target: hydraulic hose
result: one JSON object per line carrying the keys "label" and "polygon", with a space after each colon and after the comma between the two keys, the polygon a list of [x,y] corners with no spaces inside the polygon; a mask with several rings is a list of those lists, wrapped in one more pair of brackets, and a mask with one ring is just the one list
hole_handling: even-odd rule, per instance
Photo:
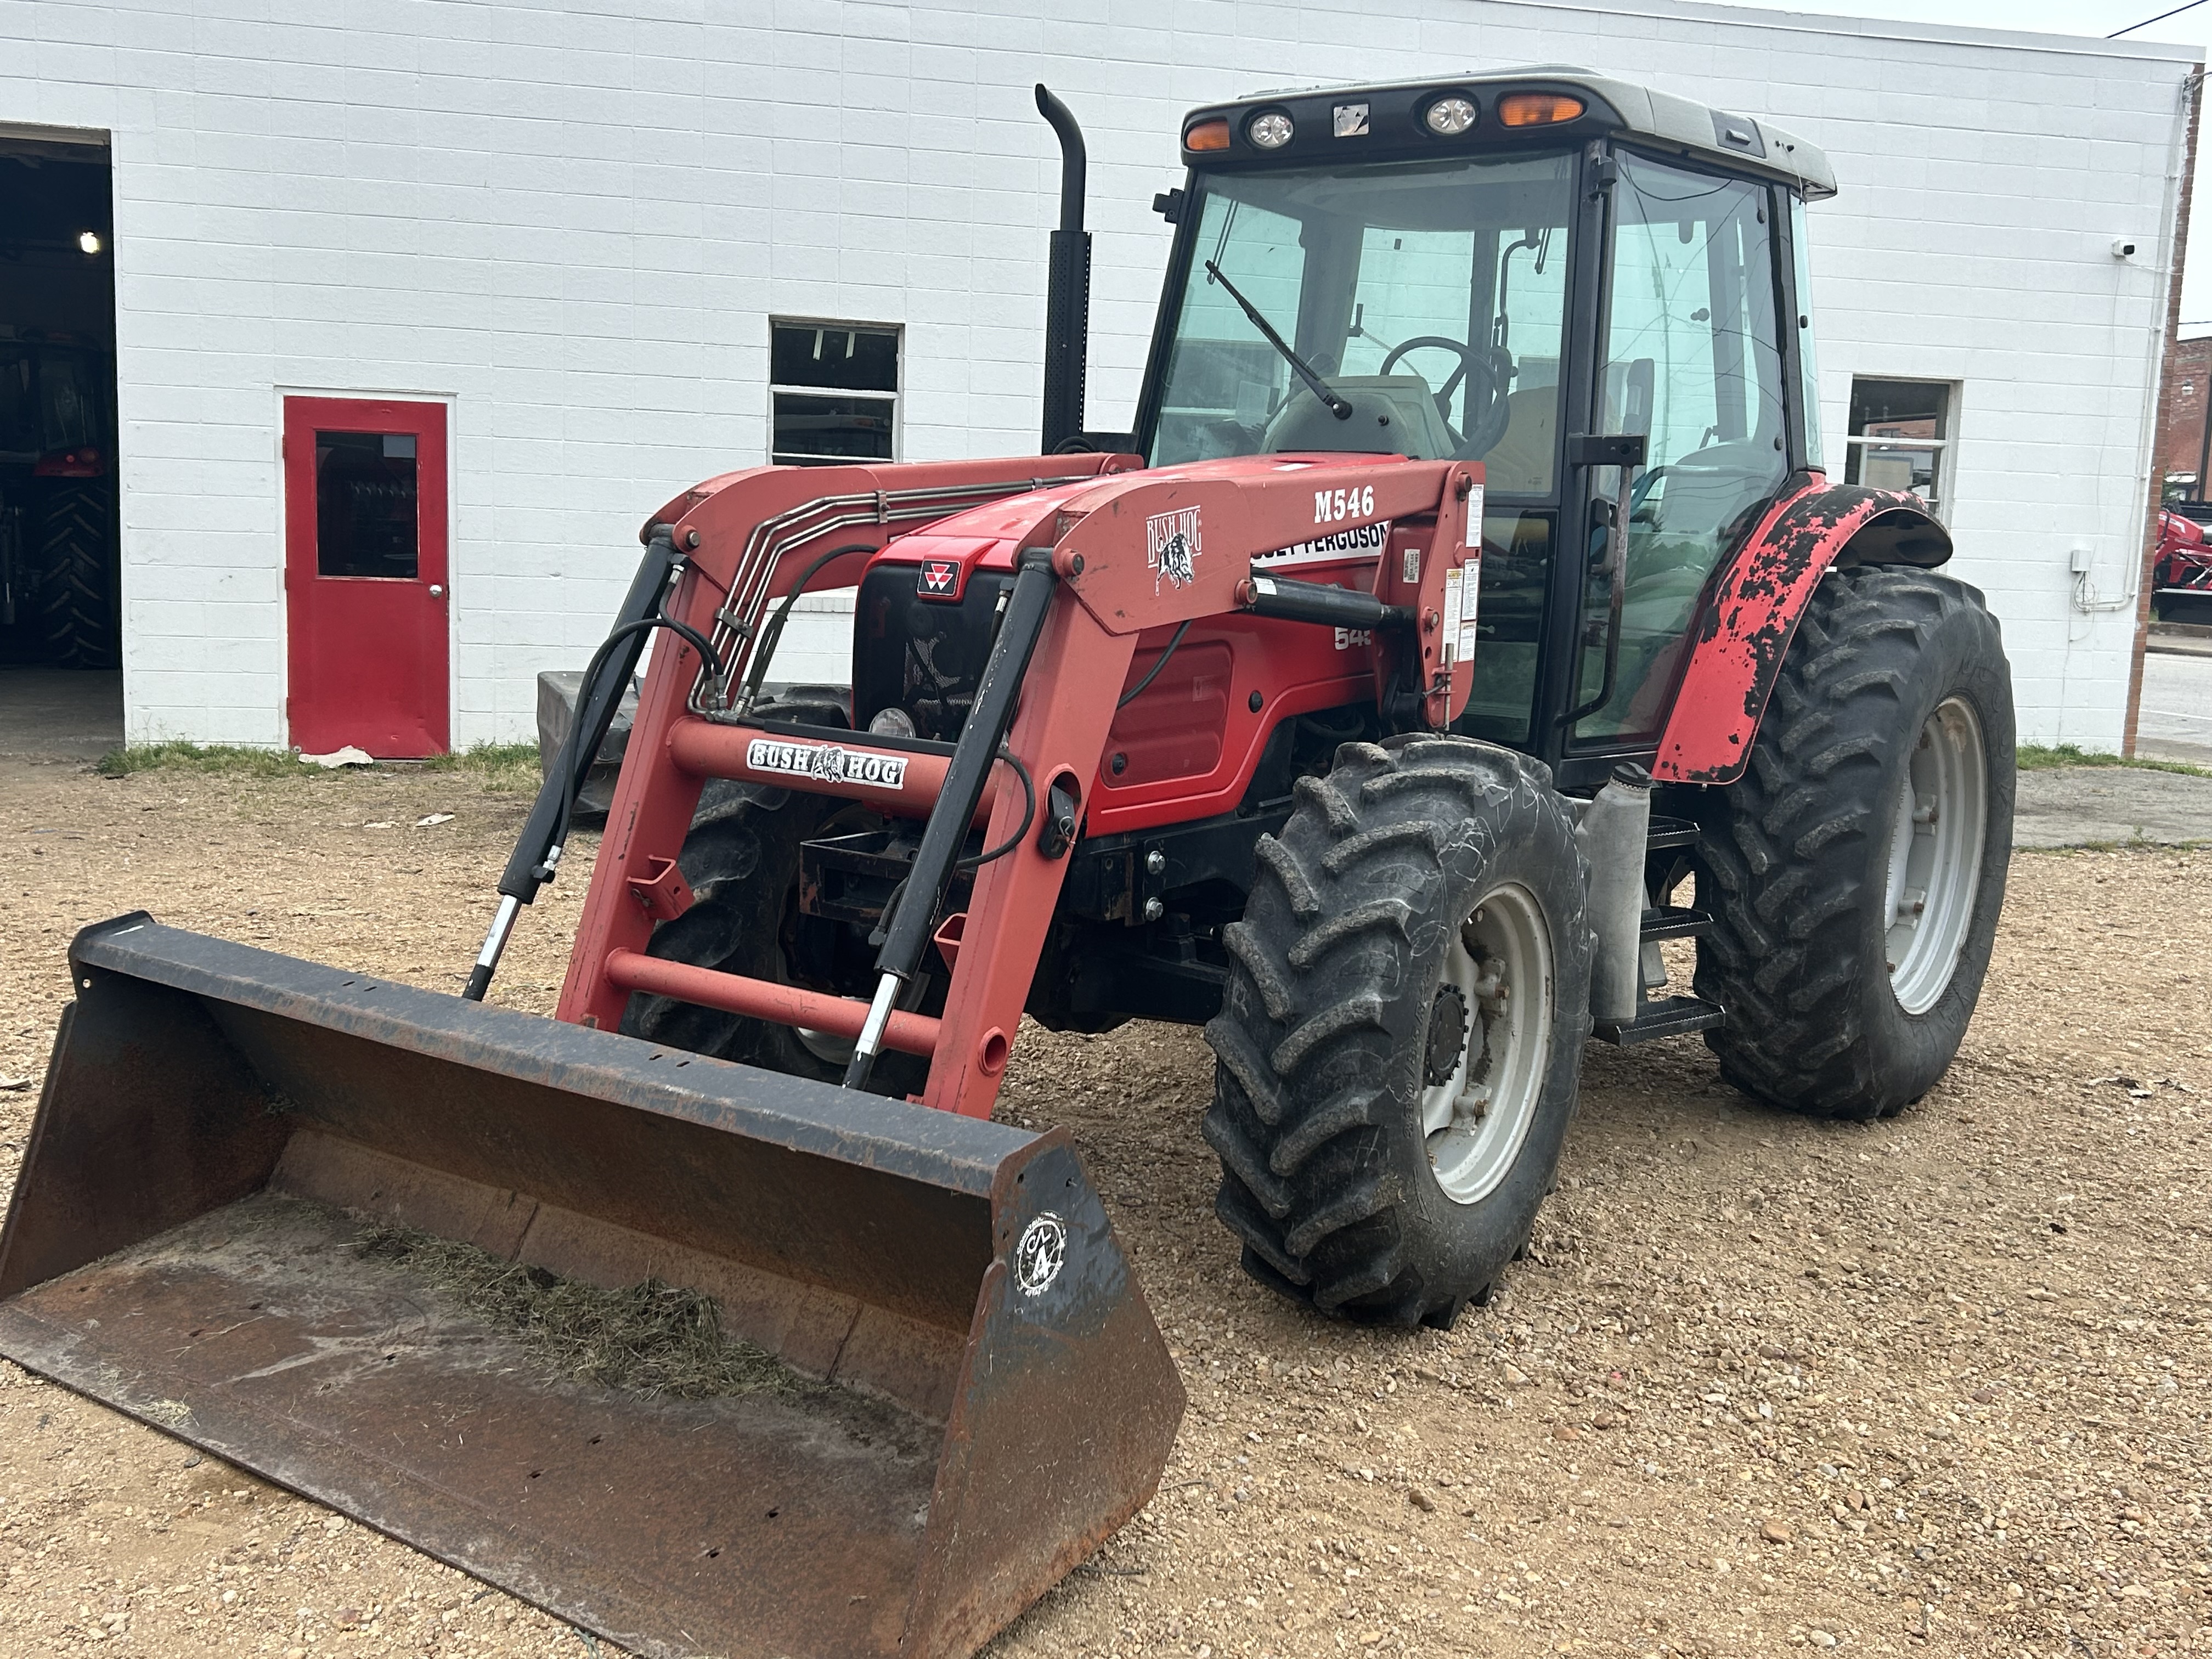
{"label": "hydraulic hose", "polygon": [[656,524],[612,629],[592,658],[579,689],[575,716],[556,764],[548,773],[497,887],[501,900],[462,994],[465,1000],[483,1000],[522,905],[529,904],[557,870],[578,793],[634,676],[647,634],[662,628],[678,633],[719,676],[719,665],[709,641],[696,629],[662,613],[663,599],[686,562],[673,545],[672,526]]}

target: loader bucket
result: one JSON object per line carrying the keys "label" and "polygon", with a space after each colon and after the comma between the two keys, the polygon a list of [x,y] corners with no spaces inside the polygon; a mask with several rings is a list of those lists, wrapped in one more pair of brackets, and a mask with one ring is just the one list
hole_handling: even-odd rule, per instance
{"label": "loader bucket", "polygon": [[[406,1541],[643,1655],[939,1655],[969,1653],[1094,1549],[1154,1492],[1184,1405],[1176,1371],[1101,1206],[1063,1132],[1039,1134],[677,1052],[157,926],[141,914],[88,929],[71,947],[75,986],[0,1244],[0,1354]],[[528,1292],[659,1284],[709,1296],[744,1384],[654,1395],[562,1368],[532,1330],[417,1267],[448,1257],[485,1265]]]}

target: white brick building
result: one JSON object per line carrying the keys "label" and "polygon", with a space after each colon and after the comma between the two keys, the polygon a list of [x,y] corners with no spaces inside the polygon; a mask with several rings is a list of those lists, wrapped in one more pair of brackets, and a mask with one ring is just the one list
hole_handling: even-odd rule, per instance
{"label": "white brick building", "polygon": [[2024,740],[2119,745],[2135,635],[2135,593],[2195,54],[2178,48],[1879,24],[1651,0],[1620,9],[1536,0],[1366,0],[1355,6],[1122,0],[1071,20],[1017,3],[647,3],[615,8],[361,0],[331,14],[222,0],[0,0],[0,125],[106,136],[112,155],[129,736],[273,744],[289,740],[281,411],[287,395],[425,399],[447,405],[452,741],[527,736],[538,669],[580,665],[629,574],[641,516],[697,477],[768,457],[771,317],[893,325],[901,331],[896,432],[902,459],[1034,449],[1047,234],[1055,209],[1056,150],[1029,93],[1042,80],[1065,96],[1088,131],[1096,258],[1090,425],[1128,423],[1170,234],[1148,204],[1178,179],[1177,118],[1191,105],[1270,85],[1568,61],[1777,120],[1828,149],[1844,190],[1812,210],[1824,423],[1840,472],[1856,380],[1934,383],[1945,402],[1940,451],[1895,422],[1869,461],[1886,478],[1933,464],[1960,550],[1953,569],[1986,589],[2008,631]]}

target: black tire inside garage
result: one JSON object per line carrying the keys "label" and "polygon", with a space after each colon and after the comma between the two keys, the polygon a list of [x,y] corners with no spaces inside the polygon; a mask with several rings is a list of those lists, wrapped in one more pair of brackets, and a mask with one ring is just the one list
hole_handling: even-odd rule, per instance
{"label": "black tire inside garage", "polygon": [[120,639],[115,493],[112,478],[64,484],[51,489],[41,504],[33,553],[35,569],[33,610],[52,662],[65,666],[110,670],[120,665]]}

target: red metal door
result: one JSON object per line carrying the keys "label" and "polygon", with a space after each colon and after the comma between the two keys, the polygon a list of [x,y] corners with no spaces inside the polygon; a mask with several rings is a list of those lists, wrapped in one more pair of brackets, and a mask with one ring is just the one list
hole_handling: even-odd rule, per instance
{"label": "red metal door", "polygon": [[284,407],[289,738],[304,753],[326,753],[350,744],[379,758],[419,757],[447,751],[449,740],[447,434],[442,404],[288,397]]}

